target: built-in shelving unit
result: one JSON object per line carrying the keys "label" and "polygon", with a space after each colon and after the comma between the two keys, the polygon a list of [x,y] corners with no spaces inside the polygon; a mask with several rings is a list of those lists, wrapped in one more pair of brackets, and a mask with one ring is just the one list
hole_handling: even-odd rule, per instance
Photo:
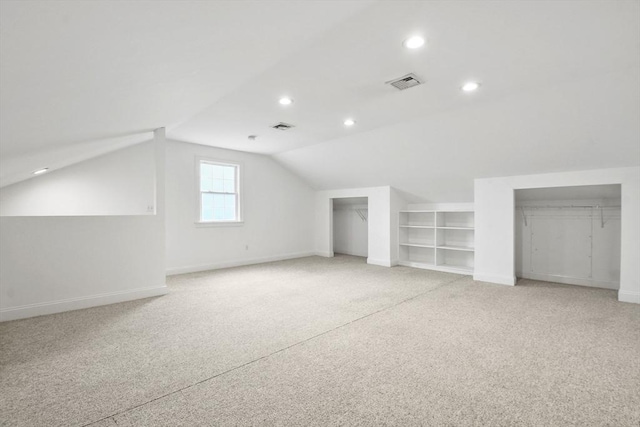
{"label": "built-in shelving unit", "polygon": [[412,267],[423,268],[462,274],[473,274],[474,262],[474,211],[405,210],[399,213],[399,264]]}

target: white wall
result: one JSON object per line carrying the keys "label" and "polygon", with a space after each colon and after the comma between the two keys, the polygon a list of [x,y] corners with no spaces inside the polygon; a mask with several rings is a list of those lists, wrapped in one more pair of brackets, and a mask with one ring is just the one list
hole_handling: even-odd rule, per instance
{"label": "white wall", "polygon": [[602,225],[600,209],[571,208],[540,208],[545,206],[620,206],[620,200],[570,199],[572,200],[559,200],[517,201],[515,224],[516,248],[516,277],[586,286],[619,289],[620,271],[620,208],[602,208],[604,227]]}
{"label": "white wall", "polygon": [[315,197],[315,248],[318,255],[329,257],[333,257],[333,235],[332,231],[333,211],[332,198],[368,197],[368,222],[369,226],[368,245],[368,254],[367,263],[372,264],[386,266],[396,265],[392,256],[391,187],[386,187],[377,187],[333,190],[317,191]]}
{"label": "white wall", "polygon": [[[174,274],[313,255],[314,190],[300,179],[266,156],[169,140],[167,150],[167,274]],[[198,188],[196,180],[196,156],[241,163],[243,225],[207,226],[196,224]]]}
{"label": "white wall", "polygon": [[333,220],[333,249],[334,253],[338,253],[363,257],[367,257],[368,253],[368,221],[363,220],[355,210],[359,210],[368,215],[368,204],[353,203],[341,204],[339,205],[334,203]]}
{"label": "white wall", "polygon": [[[69,216],[5,217],[0,219],[0,320],[9,320],[165,294],[167,290],[165,283],[164,184],[164,131],[156,131],[154,150],[149,153],[156,170],[154,175],[157,210],[155,215],[135,216]],[[111,163],[109,169],[113,178],[118,180],[124,172],[119,161]],[[76,179],[83,180],[82,174],[75,174]]]}
{"label": "white wall", "polygon": [[391,215],[390,219],[391,225],[390,243],[391,265],[397,265],[400,259],[399,250],[400,233],[399,230],[399,211],[407,209],[407,201],[402,193],[391,186],[391,201],[390,205]]}
{"label": "white wall", "polygon": [[514,190],[519,189],[612,184],[621,184],[621,260],[619,301],[640,303],[640,228],[640,167],[605,169],[586,171],[480,179],[475,179],[475,200],[476,242],[474,279],[478,280],[511,285],[515,285],[515,257]]}
{"label": "white wall", "polygon": [[57,170],[52,171],[0,189],[0,216],[78,216],[101,215],[154,215],[155,170],[154,149],[152,142],[146,142]]}

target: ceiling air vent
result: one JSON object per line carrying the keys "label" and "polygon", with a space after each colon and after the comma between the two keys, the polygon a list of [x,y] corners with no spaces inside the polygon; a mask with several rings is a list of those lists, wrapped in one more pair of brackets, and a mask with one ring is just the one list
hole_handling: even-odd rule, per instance
{"label": "ceiling air vent", "polygon": [[409,88],[422,84],[422,82],[415,74],[411,73],[402,77],[385,82],[400,90],[408,89]]}
{"label": "ceiling air vent", "polygon": [[281,122],[271,126],[273,129],[282,130],[288,130],[294,127],[293,125]]}

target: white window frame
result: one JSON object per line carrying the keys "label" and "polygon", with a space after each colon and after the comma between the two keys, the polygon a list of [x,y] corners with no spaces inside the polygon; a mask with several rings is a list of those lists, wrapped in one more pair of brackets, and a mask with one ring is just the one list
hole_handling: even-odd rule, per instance
{"label": "white window frame", "polygon": [[[243,166],[241,162],[237,162],[212,158],[196,156],[195,163],[195,184],[196,226],[238,226],[243,225],[243,202],[242,197],[243,193],[242,176],[242,172]],[[231,166],[235,167],[236,174],[235,178],[236,184],[236,220],[220,220],[202,221],[202,210],[201,183],[200,175],[202,162],[214,165],[227,166]]]}

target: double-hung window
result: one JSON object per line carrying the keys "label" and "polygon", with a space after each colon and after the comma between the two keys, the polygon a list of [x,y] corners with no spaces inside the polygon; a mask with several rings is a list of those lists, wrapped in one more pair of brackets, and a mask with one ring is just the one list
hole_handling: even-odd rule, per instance
{"label": "double-hung window", "polygon": [[199,159],[198,163],[199,181],[199,223],[236,223],[241,222],[240,189],[240,165],[210,160]]}

